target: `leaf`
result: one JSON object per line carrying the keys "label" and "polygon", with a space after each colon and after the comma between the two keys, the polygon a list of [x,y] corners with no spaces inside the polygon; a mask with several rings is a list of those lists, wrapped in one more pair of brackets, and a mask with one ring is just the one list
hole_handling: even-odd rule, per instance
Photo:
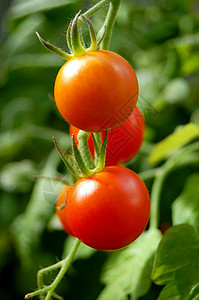
{"label": "leaf", "polygon": [[32,0],[30,1],[15,1],[13,6],[11,7],[10,12],[10,17],[13,18],[20,18],[28,15],[31,14],[43,11],[45,11],[60,7],[65,6],[71,4],[75,2],[75,0]]}
{"label": "leaf", "polygon": [[134,299],[143,295],[146,294],[150,287],[151,283],[151,273],[154,255],[156,249],[161,238],[161,233],[156,230],[151,230],[144,233],[133,243],[123,250],[119,251],[113,253],[108,261],[102,274],[102,281],[106,286],[100,295],[98,300],[119,300],[128,299],[128,295],[131,294],[131,299]]}
{"label": "leaf", "polygon": [[61,63],[62,65],[64,60],[57,56],[53,56],[53,54],[51,53],[44,54],[44,53],[33,54],[29,54],[25,53],[27,54],[14,55],[16,56],[11,57],[3,63],[7,66],[9,70],[10,71],[26,67],[29,68],[43,68],[56,67],[60,67]]}
{"label": "leaf", "polygon": [[163,96],[166,102],[171,103],[176,103],[182,101],[188,97],[189,95],[190,90],[188,82],[183,78],[176,78],[167,84],[163,92]]}
{"label": "leaf", "polygon": [[199,237],[194,230],[192,226],[188,225],[178,225],[172,227],[168,229],[159,245],[155,258],[152,274],[152,278],[155,283],[159,285],[166,285],[161,292],[157,300],[165,300],[169,299],[176,300],[183,300],[194,299],[189,297],[193,291],[193,288],[198,285],[199,281]]}
{"label": "leaf", "polygon": [[[23,214],[19,215],[12,224],[12,231],[17,251],[22,263],[27,265],[31,265],[32,261],[31,260],[33,251],[39,244],[42,233],[49,218],[55,210],[55,202],[58,194],[63,186],[62,184],[49,180],[44,178],[37,180],[32,191],[29,202]],[[49,174],[50,175],[57,173],[57,167],[60,162],[60,158],[58,154],[56,149],[54,148],[47,158],[47,159],[41,174],[45,176]],[[64,135],[60,142],[61,145],[65,144],[66,138],[68,137]]]}
{"label": "leaf", "polygon": [[42,23],[44,23],[44,16],[40,14],[41,15],[33,15],[28,17],[22,22],[8,35],[7,39],[4,43],[2,50],[6,57],[10,56],[20,51],[24,52],[24,50],[28,47],[32,46],[32,44],[36,42],[36,37],[34,33],[36,29],[40,28]]}
{"label": "leaf", "polygon": [[197,231],[199,234],[199,180],[199,174],[192,174],[188,179],[185,184],[184,188],[182,192],[177,199],[173,202],[172,207],[172,216],[173,224],[175,225],[185,223],[192,225]]}
{"label": "leaf", "polygon": [[13,161],[3,166],[0,172],[0,186],[3,190],[11,192],[15,192],[26,193],[30,191],[32,187],[32,185],[36,171],[34,164],[32,161],[26,159],[18,162],[13,162]]}
{"label": "leaf", "polygon": [[174,150],[178,149],[192,140],[197,137],[199,137],[199,126],[196,124],[192,123],[188,123],[158,143],[156,145],[150,155],[148,159],[151,164],[156,164],[166,157],[167,156],[173,153]]}

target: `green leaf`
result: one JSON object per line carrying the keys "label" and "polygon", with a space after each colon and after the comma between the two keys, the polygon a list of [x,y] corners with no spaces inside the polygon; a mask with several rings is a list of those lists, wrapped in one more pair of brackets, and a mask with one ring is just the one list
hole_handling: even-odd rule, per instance
{"label": "green leaf", "polygon": [[28,17],[22,22],[12,31],[10,33],[7,38],[7,39],[4,43],[3,48],[2,46],[2,51],[6,57],[10,56],[9,57],[17,52],[25,52],[25,48],[26,49],[34,44],[36,40],[36,38],[34,39],[35,35],[34,33],[36,29],[40,28],[42,23],[44,23],[44,17],[41,13],[40,15],[33,15]]}
{"label": "green leaf", "polygon": [[163,96],[166,102],[171,103],[176,103],[184,100],[189,96],[190,88],[188,82],[183,78],[176,78],[167,84],[163,92]]}
{"label": "green leaf", "polygon": [[11,192],[16,192],[25,193],[30,191],[32,187],[33,181],[36,174],[36,170],[33,162],[29,160],[21,160],[23,161],[15,162],[11,162],[3,166],[0,172],[0,186],[3,190]]}
{"label": "green leaf", "polygon": [[198,285],[199,281],[199,237],[194,230],[192,226],[188,225],[178,225],[172,227],[168,229],[159,245],[156,255],[153,268],[152,274],[152,278],[155,283],[159,285],[166,285],[161,292],[157,300],[165,300],[169,299],[176,300],[180,300],[197,299],[190,296],[193,294],[193,289]]}
{"label": "green leaf", "polygon": [[172,207],[172,214],[173,224],[175,225],[185,223],[192,225],[199,233],[199,200],[198,202],[199,196],[199,172],[198,174],[194,174],[189,177],[185,184],[184,188],[182,192],[177,199],[173,202]]}
{"label": "green leaf", "polygon": [[133,243],[123,250],[115,252],[111,255],[108,261],[102,274],[102,281],[106,286],[100,295],[98,300],[119,300],[128,299],[128,295],[131,294],[131,300],[146,294],[150,287],[151,283],[151,273],[154,255],[159,242],[161,238],[161,233],[156,230],[151,230],[144,233]]}
{"label": "green leaf", "polygon": [[[45,228],[45,225],[54,211],[55,211],[55,202],[58,194],[63,186],[61,183],[54,182],[44,178],[37,180],[32,191],[29,202],[23,214],[19,215],[15,220],[12,225],[12,231],[16,248],[23,264],[30,265],[32,264],[31,258],[34,250],[39,244],[41,235]],[[56,149],[54,148],[47,158],[46,163],[41,173],[43,176],[57,173],[57,167],[60,162],[60,157],[58,154]],[[60,143],[64,145],[67,137],[64,135],[64,139],[60,139]]]}
{"label": "green leaf", "polygon": [[189,123],[180,128],[164,139],[161,142],[157,143],[150,155],[148,159],[151,164],[156,164],[166,157],[167,156],[172,154],[174,150],[178,149],[192,140],[197,137],[199,137],[199,127],[197,124]]}
{"label": "green leaf", "polygon": [[10,59],[5,60],[4,64],[9,70],[10,71],[22,68],[43,68],[60,67],[61,63],[62,65],[64,60],[57,56],[53,56],[53,54],[49,53],[28,54],[24,54],[16,55],[15,56],[8,58]]}
{"label": "green leaf", "polygon": [[73,0],[41,0],[34,0],[30,1],[15,1],[14,5],[12,6],[10,10],[10,14],[11,18],[20,18],[28,15],[31,14],[43,11],[46,11],[63,6],[65,6],[73,3],[77,1]]}

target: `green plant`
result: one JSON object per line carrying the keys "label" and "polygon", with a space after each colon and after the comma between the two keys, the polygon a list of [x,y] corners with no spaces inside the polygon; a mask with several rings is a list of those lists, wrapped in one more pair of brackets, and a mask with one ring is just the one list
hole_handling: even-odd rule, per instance
{"label": "green plant", "polygon": [[[134,299],[147,300],[175,298],[182,300],[198,298],[198,266],[197,262],[198,244],[198,115],[199,108],[198,97],[198,33],[197,1],[140,1],[125,1],[120,8],[112,37],[110,50],[118,53],[132,65],[139,80],[139,97],[137,105],[144,115],[146,125],[145,138],[139,153],[124,165],[140,175],[150,192],[152,205],[150,224],[140,237],[130,245],[123,249],[111,252],[97,251],[81,243],[73,258],[73,265],[69,268],[64,280],[56,280],[53,286],[63,298],[88,300],[105,299]],[[40,267],[48,266],[69,255],[75,237],[67,236],[55,214],[56,199],[64,185],[73,185],[74,182],[53,147],[52,136],[54,136],[65,153],[70,153],[70,141],[68,133],[68,124],[60,117],[52,100],[53,88],[56,72],[63,63],[62,59],[45,51],[38,42],[34,33],[37,29],[42,36],[46,36],[64,48],[63,39],[64,26],[81,7],[83,11],[93,4],[82,1],[16,0],[7,8],[1,0],[1,15],[6,12],[2,18],[1,37],[1,51],[0,100],[1,114],[0,154],[2,165],[0,172],[0,273],[2,279],[0,285],[0,299],[22,299],[24,294],[36,287],[35,274]],[[99,38],[105,34],[104,17],[110,6],[106,1],[99,5],[102,9],[91,17],[92,10],[86,15],[93,23],[96,31],[100,31]],[[50,285],[60,268],[64,271],[69,266],[63,262],[42,272],[43,276],[42,288]],[[86,42],[86,48],[90,46],[85,22],[82,29]],[[163,236],[159,230],[165,223],[170,227]],[[79,143],[84,144],[89,136],[84,136]],[[101,44],[107,45],[107,34]],[[39,174],[39,179],[34,183],[34,176]],[[99,135],[95,134],[95,139],[100,142]],[[47,294],[48,288],[41,298]],[[90,164],[89,169],[95,168]]]}

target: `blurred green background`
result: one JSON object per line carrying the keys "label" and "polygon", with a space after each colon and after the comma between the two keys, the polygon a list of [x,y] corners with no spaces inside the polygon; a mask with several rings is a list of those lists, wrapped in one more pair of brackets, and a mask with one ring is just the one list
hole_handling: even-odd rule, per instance
{"label": "blurred green background", "polygon": [[[54,213],[54,204],[61,185],[50,180],[35,180],[36,175],[52,176],[56,174],[64,174],[69,179],[67,171],[61,162],[52,142],[52,136],[56,137],[66,150],[69,149],[68,125],[61,117],[53,101],[53,87],[56,74],[64,61],[43,48],[35,35],[35,31],[39,32],[43,38],[67,51],[65,37],[68,23],[81,8],[83,12],[97,2],[81,0],[1,0],[0,7],[1,26],[0,37],[1,44],[0,53],[0,157],[1,164],[0,176],[0,299],[13,300],[23,299],[26,293],[36,288],[36,273],[38,269],[54,263],[66,253],[71,241],[61,229]],[[145,117],[146,125],[145,142],[139,154],[127,165],[137,172],[141,172],[151,167],[147,159],[153,145],[171,133],[180,126],[190,122],[199,123],[199,2],[190,0],[136,0],[138,1],[127,0],[122,3],[113,33],[110,49],[120,54],[129,61],[136,71],[140,86],[139,105]],[[96,252],[83,247],[79,255],[57,290],[67,299],[74,300],[80,299],[95,300],[103,287],[99,280],[103,265],[110,253]],[[170,204],[182,190],[185,180],[189,174],[198,170],[196,165],[171,174],[165,183],[161,211],[161,223],[170,223]],[[102,25],[106,12],[106,7],[92,18],[96,31]],[[159,289],[152,286],[151,291],[142,299],[156,299]],[[51,274],[45,280],[50,283]],[[85,27],[85,35],[88,36],[88,29]]]}

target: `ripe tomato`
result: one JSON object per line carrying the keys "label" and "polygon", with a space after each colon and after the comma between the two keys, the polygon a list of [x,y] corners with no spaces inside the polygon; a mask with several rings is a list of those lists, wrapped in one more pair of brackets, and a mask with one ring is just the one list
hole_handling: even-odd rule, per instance
{"label": "ripe tomato", "polygon": [[[140,110],[136,106],[134,111],[127,121],[126,121],[121,125],[115,128],[108,132],[108,139],[105,166],[116,165],[121,164],[127,162],[135,156],[139,150],[143,141],[144,136],[145,124],[143,116]],[[74,134],[75,140],[78,145],[77,135],[80,130],[70,124],[70,135]],[[94,157],[94,144],[90,135],[88,141],[89,149]],[[106,132],[101,132],[102,139],[103,141]]]}
{"label": "ripe tomato", "polygon": [[73,235],[71,229],[69,227],[66,217],[65,213],[65,209],[60,209],[62,205],[64,205],[67,199],[67,191],[69,188],[69,186],[64,186],[59,195],[56,202],[56,213],[60,221],[65,232],[70,235]]}
{"label": "ripe tomato", "polygon": [[137,102],[138,94],[138,84],[136,75],[132,67],[126,60],[116,53],[104,50],[92,52],[74,58],[65,63],[59,71],[56,78],[54,89],[54,95],[56,104],[61,114],[69,123],[78,128],[88,132],[97,132],[113,128],[125,122],[131,114]]}
{"label": "ripe tomato", "polygon": [[103,250],[115,250],[124,247],[132,242],[142,233],[146,226],[149,218],[150,208],[150,198],[146,186],[139,176],[131,170],[121,166],[113,166],[109,167],[105,167],[102,171],[91,176],[78,181],[68,190],[67,195],[68,200],[65,209],[68,223],[74,235],[87,245],[96,249]]}

